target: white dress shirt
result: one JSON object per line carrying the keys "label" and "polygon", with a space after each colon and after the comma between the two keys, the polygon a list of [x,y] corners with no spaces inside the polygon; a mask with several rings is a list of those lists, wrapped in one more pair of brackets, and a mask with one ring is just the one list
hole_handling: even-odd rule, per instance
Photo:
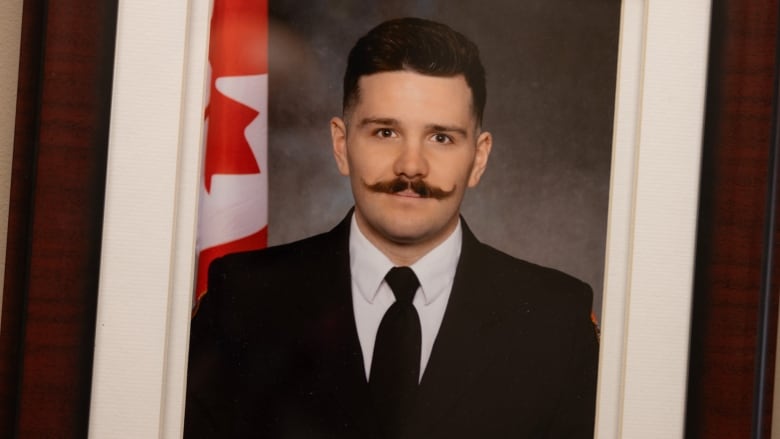
{"label": "white dress shirt", "polygon": [[[383,278],[394,264],[362,234],[353,214],[350,234],[349,245],[353,309],[360,343],[363,355],[366,378],[369,379],[376,335],[381,321],[385,313],[395,300],[394,294]],[[462,244],[462,233],[459,221],[457,227],[447,239],[410,266],[420,281],[420,285],[414,298],[413,303],[419,315],[422,330],[420,376],[421,380],[441,324],[451,291]]]}

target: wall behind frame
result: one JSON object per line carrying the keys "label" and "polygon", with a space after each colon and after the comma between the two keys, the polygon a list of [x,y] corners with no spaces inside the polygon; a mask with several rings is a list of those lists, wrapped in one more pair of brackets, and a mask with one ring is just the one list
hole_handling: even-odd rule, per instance
{"label": "wall behind frame", "polygon": [[342,1],[336,9],[331,2],[311,2],[303,9],[293,0],[271,0],[269,99],[269,244],[283,243],[327,230],[339,222],[353,202],[347,179],[338,174],[331,155],[328,118],[341,114],[342,78],[349,49],[359,37],[382,20],[402,16],[419,16],[444,22],[477,42],[487,71],[488,95],[483,128],[494,133],[494,145],[487,171],[479,186],[467,194],[462,214],[478,238],[514,256],[563,270],[588,282],[595,291],[594,309],[600,314],[606,231],[620,2],[616,0],[575,1],[571,0],[504,0],[491,2],[488,9],[482,1],[466,0],[454,7],[446,1],[401,0],[369,6],[355,0]]}
{"label": "wall behind frame", "polygon": [[[10,0],[0,2],[0,61],[0,116],[0,285],[3,285],[6,251],[11,173],[17,90],[18,67],[21,31],[22,7],[22,0]],[[0,294],[0,310],[2,305],[2,294]]]}

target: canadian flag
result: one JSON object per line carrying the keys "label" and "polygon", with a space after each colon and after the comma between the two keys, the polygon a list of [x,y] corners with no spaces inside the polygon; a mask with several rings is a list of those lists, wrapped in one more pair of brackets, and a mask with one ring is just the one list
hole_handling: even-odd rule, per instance
{"label": "canadian flag", "polygon": [[207,288],[208,265],[215,259],[227,253],[262,248],[267,245],[268,206],[267,149],[268,29],[267,0],[214,0],[210,29],[209,60],[210,73],[205,120],[205,153],[199,203],[197,247],[198,257],[195,298],[196,307]]}

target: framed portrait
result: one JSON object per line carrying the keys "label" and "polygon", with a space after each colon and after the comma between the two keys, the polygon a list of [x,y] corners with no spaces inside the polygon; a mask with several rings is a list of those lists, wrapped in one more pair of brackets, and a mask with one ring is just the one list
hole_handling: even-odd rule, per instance
{"label": "framed portrait", "polygon": [[[485,125],[496,138],[486,178],[468,198],[462,212],[480,239],[518,257],[557,268],[588,281],[597,293],[594,308],[602,327],[596,438],[682,437],[689,316],[710,2],[641,1],[547,2],[466,2],[456,11],[432,2],[400,2],[398,8],[336,8],[328,2],[314,2],[308,7],[271,0],[269,106],[270,244],[285,242],[330,229],[352,204],[347,181],[337,175],[331,154],[327,120],[340,112],[340,83],[345,56],[355,39],[381,20],[400,15],[417,15],[440,20],[473,38],[482,51],[489,83]],[[156,5],[146,0],[120,3],[90,426],[92,437],[180,437],[184,410],[187,343],[194,277],[197,198],[200,175],[210,5],[206,2],[180,0]]]}

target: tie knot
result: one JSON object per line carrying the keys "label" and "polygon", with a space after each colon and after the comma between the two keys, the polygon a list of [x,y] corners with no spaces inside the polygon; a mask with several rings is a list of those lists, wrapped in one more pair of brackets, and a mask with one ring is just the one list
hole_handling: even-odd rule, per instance
{"label": "tie knot", "polygon": [[419,281],[414,272],[411,268],[405,266],[403,267],[393,267],[387,274],[385,279],[393,292],[397,300],[401,302],[411,303],[416,291],[419,286]]}

